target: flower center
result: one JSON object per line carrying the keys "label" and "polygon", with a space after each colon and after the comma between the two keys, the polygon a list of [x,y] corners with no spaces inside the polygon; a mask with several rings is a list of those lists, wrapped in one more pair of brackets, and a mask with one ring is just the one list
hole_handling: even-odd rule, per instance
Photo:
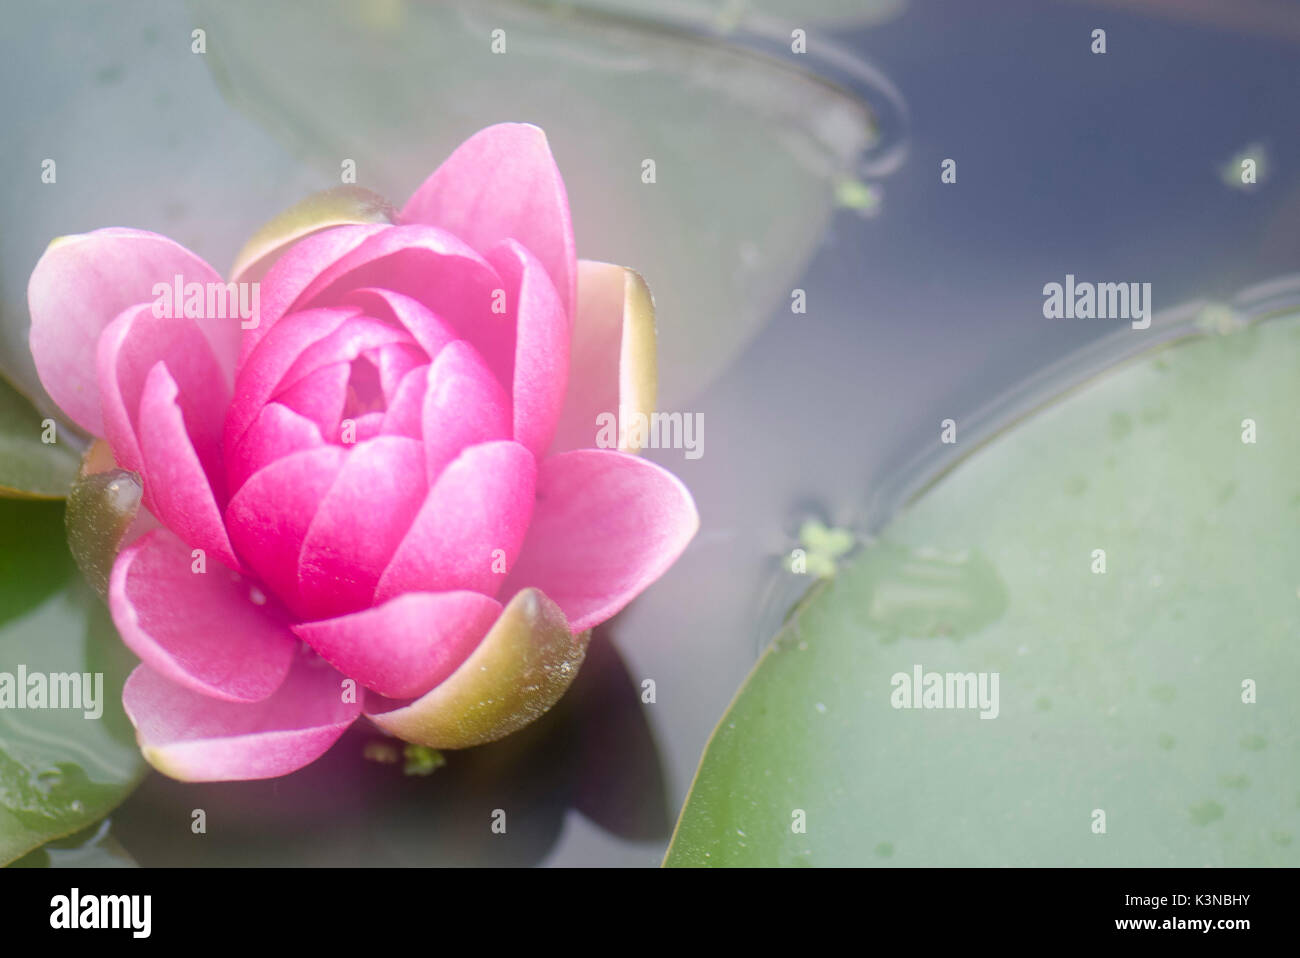
{"label": "flower center", "polygon": [[363,356],[352,361],[343,413],[344,419],[356,419],[368,413],[381,412],[386,411],[387,406],[379,371],[369,359]]}

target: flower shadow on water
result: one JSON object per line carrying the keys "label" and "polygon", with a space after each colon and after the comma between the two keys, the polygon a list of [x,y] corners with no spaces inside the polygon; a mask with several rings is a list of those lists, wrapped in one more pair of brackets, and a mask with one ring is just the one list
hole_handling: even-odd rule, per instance
{"label": "flower shadow on water", "polygon": [[[580,673],[562,702],[534,724],[502,741],[465,751],[444,753],[448,764],[428,775],[403,775],[402,765],[368,761],[362,756],[367,744],[390,740],[359,724],[322,758],[301,771],[277,780],[186,785],[154,773],[113,817],[113,833],[143,866],[303,865],[532,865],[542,863],[558,840],[570,808],[624,841],[665,844],[672,826],[663,766],[639,693],[605,627],[597,629]],[[492,830],[496,811],[505,811],[505,832]],[[196,813],[201,808],[207,833],[194,833]]]}

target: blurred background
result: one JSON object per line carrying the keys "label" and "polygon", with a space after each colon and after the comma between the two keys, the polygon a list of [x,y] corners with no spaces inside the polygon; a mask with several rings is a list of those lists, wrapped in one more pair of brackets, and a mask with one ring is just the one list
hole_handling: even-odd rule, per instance
{"label": "blurred background", "polygon": [[[332,864],[658,865],[709,733],[805,584],[780,566],[809,516],[868,536],[884,517],[879,490],[908,482],[908,464],[934,445],[941,419],[962,417],[1113,329],[1113,324],[1044,320],[1042,284],[1063,278],[1151,282],[1155,310],[1232,300],[1242,289],[1300,269],[1300,125],[1300,5],[1279,0],[1237,2],[968,0],[571,0],[567,2],[137,2],[6,3],[0,47],[0,367],[40,403],[26,342],[25,281],[51,238],[105,226],[134,226],[169,234],[225,271],[252,230],[308,193],[338,184],[341,163],[355,160],[358,183],[400,203],[463,138],[494,121],[524,120],[545,127],[569,189],[579,255],[633,266],[647,278],[658,302],[662,410],[703,414],[704,456],[649,452],[691,487],[703,520],[698,538],[663,580],[599,632],[575,689],[548,718],[506,742],[457,755],[427,777],[362,755],[376,736],[356,729],[317,764],[278,782],[185,786],[152,774],[93,839],[141,865]],[[514,809],[508,840],[486,829],[492,808]],[[1240,156],[1257,158],[1257,184],[1240,183]],[[193,808],[207,810],[209,835],[190,835]],[[1090,52],[1093,29],[1106,29],[1106,55]],[[44,159],[57,160],[57,183],[40,182]],[[956,160],[956,183],[940,183],[943,160]],[[793,290],[805,291],[806,313],[791,311]],[[644,680],[655,680],[656,702],[640,701]],[[655,160],[655,183],[642,182],[643,160]],[[72,849],[47,853],[52,863],[77,860]],[[491,52],[494,30],[504,30],[505,52]]]}

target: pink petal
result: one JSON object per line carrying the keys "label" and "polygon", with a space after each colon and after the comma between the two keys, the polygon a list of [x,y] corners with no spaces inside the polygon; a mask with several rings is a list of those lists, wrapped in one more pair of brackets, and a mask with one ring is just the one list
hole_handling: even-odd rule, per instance
{"label": "pink petal", "polygon": [[155,672],[199,694],[229,701],[254,702],[270,696],[285,679],[298,645],[282,612],[248,580],[227,568],[209,565],[204,573],[195,572],[189,546],[167,530],[156,528],[119,553],[110,576],[108,599],[114,622],[125,643]]}
{"label": "pink petal", "polygon": [[422,438],[422,412],[425,394],[427,389],[430,363],[414,368],[404,376],[388,406],[381,428],[383,434],[403,435],[418,439]]}
{"label": "pink petal", "polygon": [[363,242],[324,271],[301,296],[303,305],[335,304],[357,289],[380,287],[414,298],[460,337],[474,344],[503,383],[509,383],[513,364],[514,327],[492,308],[504,286],[498,274],[480,255],[452,234],[427,225],[391,226]]}
{"label": "pink petal", "polygon": [[306,618],[332,618],[370,605],[376,584],[421,506],[427,490],[423,469],[424,457],[420,442],[406,437],[384,436],[352,447],[329,492],[321,502],[302,545],[299,560],[299,593]]}
{"label": "pink petal", "polygon": [[[32,323],[29,343],[43,385],[65,413],[92,435],[104,435],[96,378],[96,347],[100,334],[119,313],[133,305],[155,302],[154,284],[172,285],[179,274],[185,282],[220,282],[218,274],[200,258],[164,236],[146,231],[113,228],[63,238],[50,245],[36,265],[28,285],[28,300]],[[222,368],[224,381],[229,385],[240,333],[239,321],[211,320],[202,323],[202,333]]]}
{"label": "pink petal", "polygon": [[483,253],[503,239],[514,238],[534,253],[546,269],[568,316],[575,299],[576,255],[566,190],[543,131],[533,125],[512,123],[493,125],[468,138],[419,188],[401,211],[401,222],[429,224],[449,230]]}
{"label": "pink petal", "polygon": [[343,300],[343,304],[358,307],[367,315],[397,323],[409,332],[428,357],[436,356],[445,345],[458,337],[455,330],[418,301],[394,290],[378,288],[363,288],[351,291]]}
{"label": "pink petal", "polygon": [[149,511],[193,548],[203,549],[232,569],[239,569],[239,564],[225,530],[217,497],[187,433],[182,411],[177,402],[178,388],[166,364],[160,360],[149,373],[140,402],[139,418],[144,502]]}
{"label": "pink petal", "polygon": [[164,361],[178,388],[187,433],[211,481],[222,486],[225,480],[217,466],[221,458],[221,434],[230,399],[230,387],[217,360],[194,319],[154,317],[150,303],[127,308],[108,325],[98,339],[96,362],[104,437],[109,441],[118,464],[133,471],[141,470],[138,411],[147,376],[158,361]]}
{"label": "pink petal", "polygon": [[263,407],[257,418],[227,456],[226,463],[229,489],[233,492],[238,490],[249,476],[278,459],[295,452],[319,447],[324,443],[316,423],[283,404],[272,402]]}
{"label": "pink petal", "polygon": [[457,340],[445,348],[429,367],[427,387],[423,397],[422,420],[426,473],[429,483],[434,482],[445,467],[468,447],[492,440],[511,439],[511,412],[509,396],[471,345]]}
{"label": "pink petal", "polygon": [[331,442],[341,441],[340,425],[347,398],[347,388],[351,373],[351,366],[347,361],[322,367],[298,380],[296,384],[277,392],[276,401],[299,413],[314,423],[325,440]]}
{"label": "pink petal", "polygon": [[543,455],[552,441],[564,402],[569,369],[570,319],[551,281],[536,258],[515,240],[507,240],[489,250],[487,257],[505,281],[515,317],[515,354],[512,388],[514,437],[537,456]]}
{"label": "pink petal", "polygon": [[273,395],[286,374],[306,348],[334,332],[347,320],[360,314],[356,307],[306,310],[294,314],[277,323],[274,333],[268,334],[260,346],[249,353],[242,363],[236,382],[234,395],[223,431],[224,448],[230,453]]}
{"label": "pink petal", "polygon": [[242,247],[230,271],[233,280],[250,282],[261,280],[284,252],[309,235],[343,225],[390,224],[396,219],[397,212],[384,198],[373,192],[354,185],[341,185],[309,196],[265,222]]}
{"label": "pink petal", "polygon": [[174,779],[193,782],[261,779],[283,775],[307,765],[328,750],[359,714],[359,705],[348,700],[343,677],[316,656],[299,655],[284,682],[273,695],[257,703],[221,702],[172,683],[143,664],[130,675],[123,690],[123,703],[147,762]]}
{"label": "pink petal", "polygon": [[379,604],[403,592],[471,590],[494,596],[515,560],[527,529],[532,507],[537,464],[525,447],[511,441],[500,441],[469,447],[441,473],[379,582],[374,599]]}
{"label": "pink petal", "polygon": [[375,366],[379,373],[381,385],[386,405],[394,400],[401,382],[408,372],[419,366],[428,365],[429,357],[418,347],[400,343],[394,343],[366,351],[363,356]]}
{"label": "pink petal", "polygon": [[373,411],[358,416],[354,422],[355,434],[352,438],[352,442],[357,443],[365,442],[383,435],[382,430],[385,419],[385,412]]}
{"label": "pink petal", "polygon": [[261,281],[258,325],[245,331],[240,352],[240,370],[251,353],[297,302],[306,288],[332,263],[355,248],[371,235],[389,228],[386,224],[343,226],[314,233],[297,242],[281,255]]}
{"label": "pink petal", "polygon": [[235,494],[226,510],[226,526],[236,551],[270,589],[294,612],[300,609],[297,574],[299,553],[315,513],[332,486],[346,454],[339,446],[327,445],[319,448],[285,456],[251,476]]}
{"label": "pink petal", "polygon": [[500,614],[502,606],[494,600],[475,592],[458,591],[435,593],[405,593],[384,604],[335,619],[298,624],[293,630],[324,658],[368,688],[392,699],[420,696],[448,677],[473,651]]}
{"label": "pink petal", "polygon": [[352,361],[368,350],[392,344],[409,344],[414,342],[405,330],[385,321],[364,316],[358,316],[347,320],[333,332],[305,348],[285,373],[277,390],[290,386],[307,375],[327,365]]}
{"label": "pink petal", "polygon": [[537,499],[528,536],[506,586],[508,595],[527,586],[540,589],[561,607],[574,633],[590,628],[613,616],[668,569],[698,529],[698,515],[689,492],[677,478],[658,466],[632,455],[610,450],[583,450],[570,451],[543,460],[538,470]]}

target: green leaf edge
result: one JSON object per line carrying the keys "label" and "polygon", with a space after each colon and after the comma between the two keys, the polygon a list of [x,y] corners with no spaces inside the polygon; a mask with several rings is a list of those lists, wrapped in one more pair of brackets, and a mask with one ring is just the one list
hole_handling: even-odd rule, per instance
{"label": "green leaf edge", "polygon": [[[1165,331],[1165,337],[1144,347],[1123,351],[1099,367],[1085,367],[1085,372],[1029,408],[1016,410],[987,430],[960,455],[937,466],[931,462],[911,491],[890,513],[882,517],[886,521],[899,515],[933,488],[947,475],[1002,435],[1091,385],[1101,378],[1132,364],[1149,360],[1159,354],[1189,341],[1232,331],[1208,327],[1204,320],[1204,311],[1198,311]],[[801,615],[834,581],[819,578],[795,603],[786,616],[781,627],[749,670],[709,735],[702,751],[663,858],[661,867],[707,867],[689,861],[678,865],[672,862],[683,821],[698,786],[706,758],[724,724],[769,656],[776,652],[787,633],[798,631]],[[1112,349],[1125,333],[1121,330],[1067,355],[1063,361],[1067,366],[1077,363],[1086,364],[1096,351]],[[1245,324],[1251,326],[1279,317],[1297,315],[1300,310],[1294,304],[1263,311]],[[1033,374],[1007,391],[997,402],[1003,402],[1037,378]]]}

